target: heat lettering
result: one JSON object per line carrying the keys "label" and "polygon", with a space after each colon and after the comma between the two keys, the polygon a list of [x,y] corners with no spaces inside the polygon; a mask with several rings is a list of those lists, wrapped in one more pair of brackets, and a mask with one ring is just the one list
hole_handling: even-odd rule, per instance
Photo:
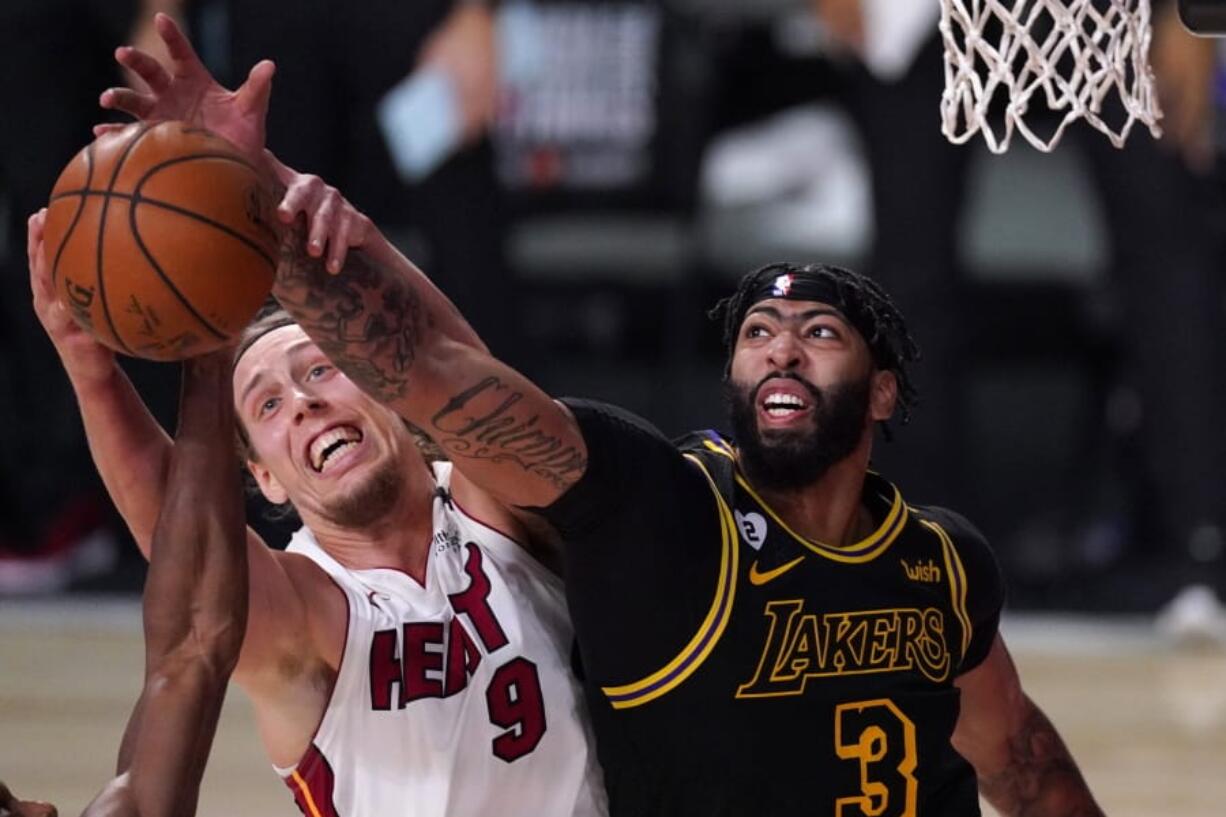
{"label": "heat lettering", "polygon": [[448,697],[464,690],[484,657],[509,644],[509,640],[489,603],[492,584],[484,569],[482,552],[475,543],[466,543],[467,554],[464,570],[469,579],[468,588],[448,597],[456,616],[445,622],[405,622],[399,630],[389,629],[376,632],[371,641],[369,669],[372,708],[376,710],[392,709],[393,691],[397,691],[396,708],[402,708],[419,699]]}
{"label": "heat lettering", "polygon": [[463,690],[467,685],[468,678],[475,672],[481,661],[481,652],[458,618],[453,618],[450,623],[447,645],[447,667],[445,679],[445,695],[449,696]]}
{"label": "heat lettering", "polygon": [[443,683],[441,672],[443,665],[443,624],[438,622],[404,623],[404,642],[403,693],[400,703],[402,708],[408,703],[423,698],[443,698]]}
{"label": "heat lettering", "polygon": [[397,649],[397,632],[393,630],[382,630],[373,635],[370,653],[370,684],[372,710],[390,710],[392,685],[402,685],[401,663]]}

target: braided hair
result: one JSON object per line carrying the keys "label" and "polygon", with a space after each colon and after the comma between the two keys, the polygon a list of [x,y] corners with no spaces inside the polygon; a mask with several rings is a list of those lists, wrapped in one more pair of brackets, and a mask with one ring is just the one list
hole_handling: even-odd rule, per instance
{"label": "braided hair", "polygon": [[893,372],[898,382],[898,402],[901,409],[901,423],[906,424],[918,399],[918,393],[908,373],[908,365],[920,359],[920,349],[908,330],[904,317],[881,286],[869,277],[841,267],[827,264],[800,264],[777,261],[754,270],[744,276],[733,294],[720,300],[709,312],[709,317],[723,323],[723,340],[728,354],[725,376],[730,372],[732,357],[744,316],[755,303],[771,297],[821,301],[837,307],[864,338],[877,368]]}

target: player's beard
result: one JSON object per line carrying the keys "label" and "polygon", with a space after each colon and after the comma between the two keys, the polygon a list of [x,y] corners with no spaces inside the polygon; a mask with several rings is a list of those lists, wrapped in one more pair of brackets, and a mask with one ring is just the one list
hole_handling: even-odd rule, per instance
{"label": "player's beard", "polygon": [[404,487],[404,475],[400,464],[395,458],[389,457],[363,482],[345,494],[335,497],[323,505],[322,515],[337,526],[348,529],[361,530],[370,528],[391,512],[400,498]]}
{"label": "player's beard", "polygon": [[[751,388],[725,379],[724,396],[740,457],[741,466],[750,482],[762,489],[781,492],[801,489],[816,482],[834,465],[852,453],[862,438],[868,410],[870,377],[838,383],[823,390],[795,374],[772,375]],[[813,405],[810,428],[805,429],[759,429],[756,406],[760,389],[768,382],[779,377],[793,380],[805,386]]]}

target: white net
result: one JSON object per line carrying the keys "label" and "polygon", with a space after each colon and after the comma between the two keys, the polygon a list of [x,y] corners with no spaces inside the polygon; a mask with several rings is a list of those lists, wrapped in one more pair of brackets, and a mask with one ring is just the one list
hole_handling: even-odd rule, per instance
{"label": "white net", "polygon": [[1083,118],[1121,147],[1136,121],[1147,125],[1155,138],[1162,135],[1157,123],[1161,117],[1148,58],[1151,33],[1149,0],[940,0],[946,86],[941,100],[942,128],[948,140],[961,145],[980,132],[993,153],[1005,152],[1016,130],[1038,150],[1051,151],[1071,123]]}

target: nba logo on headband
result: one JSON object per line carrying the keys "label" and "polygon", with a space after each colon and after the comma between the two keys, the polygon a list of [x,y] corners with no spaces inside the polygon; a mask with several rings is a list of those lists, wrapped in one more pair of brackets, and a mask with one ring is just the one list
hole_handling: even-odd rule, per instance
{"label": "nba logo on headband", "polygon": [[772,294],[776,297],[787,297],[793,284],[793,275],[789,273],[780,275],[775,279],[772,290]]}

